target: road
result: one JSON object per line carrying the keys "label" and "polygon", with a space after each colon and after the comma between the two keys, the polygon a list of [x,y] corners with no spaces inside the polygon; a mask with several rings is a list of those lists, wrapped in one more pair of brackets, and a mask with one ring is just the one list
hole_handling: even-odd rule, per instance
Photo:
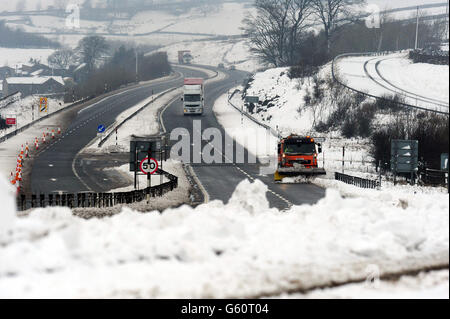
{"label": "road", "polygon": [[[258,179],[264,182],[269,188],[267,195],[271,206],[283,210],[295,205],[308,204],[313,204],[325,196],[325,190],[312,184],[277,184],[273,182],[273,176],[259,176],[259,165],[246,163],[242,164],[237,163],[235,156],[227,162],[222,154],[222,163],[211,164],[203,163],[194,163],[191,165],[201,183],[208,194],[209,200],[220,200],[228,202],[236,187],[242,180],[247,179],[253,180]],[[214,115],[212,109],[215,100],[232,88],[241,83],[244,78],[248,77],[247,73],[239,71],[226,71],[228,78],[222,81],[209,84],[206,85],[205,113],[201,116],[184,116],[182,104],[181,100],[177,100],[172,103],[163,114],[163,120],[168,133],[177,128],[187,128],[192,138],[193,135],[194,125],[193,121],[200,120],[202,130],[209,128],[215,128],[219,129],[222,135],[222,145],[225,145],[226,134]],[[202,141],[201,149],[202,151],[209,141]],[[191,152],[191,160],[194,153],[194,145],[192,145]],[[247,160],[247,153],[245,157]]]}
{"label": "road", "polygon": [[[99,124],[107,126],[111,125],[120,113],[151,95],[152,89],[155,94],[175,86],[181,86],[182,79],[176,79],[168,82],[159,83],[143,88],[134,89],[116,96],[113,96],[85,109],[78,114],[60,140],[51,146],[35,160],[31,176],[32,180],[32,192],[36,194],[43,193],[65,192],[72,193],[90,191],[104,192],[111,189],[124,186],[119,182],[120,176],[110,179],[105,178],[100,171],[95,169],[96,164],[100,168],[111,166],[116,162],[119,166],[125,162],[127,156],[117,156],[108,163],[99,164],[95,161],[91,162],[89,167],[73,166],[81,163],[74,163],[74,158],[96,135],[96,131]],[[238,184],[245,179],[255,180],[259,179],[269,186],[268,198],[272,208],[287,209],[293,205],[312,204],[324,197],[325,190],[311,184],[275,184],[272,176],[259,176],[259,164],[239,164],[234,157],[226,164],[217,164],[195,163],[192,167],[207,194],[206,198],[210,200],[221,200],[227,203]],[[224,142],[226,133],[213,114],[212,107],[215,100],[230,89],[241,83],[249,74],[239,71],[226,71],[227,78],[219,81],[214,81],[206,85],[206,109],[203,116],[184,116],[181,99],[176,99],[165,111],[162,117],[167,133],[177,128],[186,128],[193,137],[193,120],[200,120],[202,129],[211,128],[216,128],[221,131]],[[188,77],[206,77],[205,73],[193,70],[176,69]],[[202,140],[201,150],[208,142]],[[193,154],[194,144],[190,152]]]}
{"label": "road", "polygon": [[[102,124],[107,127],[113,123],[119,114],[149,97],[152,93],[156,94],[173,87],[182,86],[183,76],[178,76],[176,79],[160,82],[126,91],[117,95],[113,95],[98,102],[79,111],[60,139],[53,143],[34,160],[31,175],[31,191],[35,194],[45,194],[62,192],[72,193],[90,191],[90,187],[83,181],[78,178],[73,168],[73,162],[77,154],[96,137],[98,125]],[[185,70],[184,73],[189,76],[199,76],[199,72]]]}

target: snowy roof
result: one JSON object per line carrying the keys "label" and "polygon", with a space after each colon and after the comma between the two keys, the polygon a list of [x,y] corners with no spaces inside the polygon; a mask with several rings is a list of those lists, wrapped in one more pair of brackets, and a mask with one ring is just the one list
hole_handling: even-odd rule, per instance
{"label": "snowy roof", "polygon": [[52,79],[61,84],[62,85],[64,85],[64,81],[62,77],[60,76],[49,76],[45,77],[11,77],[4,80],[9,84],[28,84],[39,85],[44,83],[51,79]]}
{"label": "snowy roof", "polygon": [[41,74],[44,70],[42,69],[40,69],[30,74],[33,76],[37,76]]}
{"label": "snowy roof", "polygon": [[79,65],[74,71],[75,72],[80,70],[86,66],[86,63],[83,63]]}

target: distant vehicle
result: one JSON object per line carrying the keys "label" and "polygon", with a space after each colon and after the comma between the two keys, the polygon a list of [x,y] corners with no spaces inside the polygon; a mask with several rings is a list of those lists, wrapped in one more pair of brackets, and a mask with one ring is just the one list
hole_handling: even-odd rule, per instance
{"label": "distant vehicle", "polygon": [[201,115],[203,114],[204,106],[204,80],[200,78],[185,78],[184,83],[184,90],[182,99],[183,103],[184,115],[194,114]]}
{"label": "distant vehicle", "polygon": [[218,68],[223,69],[225,68],[224,64],[222,63],[221,62],[218,66]]}
{"label": "distant vehicle", "polygon": [[236,70],[236,66],[235,65],[231,65],[229,69],[233,71]]}
{"label": "distant vehicle", "polygon": [[193,59],[193,56],[191,55],[191,51],[187,50],[181,50],[183,51],[178,51],[178,63],[181,64],[191,64]]}
{"label": "distant vehicle", "polygon": [[326,175],[325,169],[318,167],[318,154],[322,153],[322,146],[320,143],[316,143],[315,139],[309,136],[304,137],[293,135],[287,137],[280,140],[278,144],[278,168],[273,179],[277,182],[281,181],[285,177],[308,176]]}

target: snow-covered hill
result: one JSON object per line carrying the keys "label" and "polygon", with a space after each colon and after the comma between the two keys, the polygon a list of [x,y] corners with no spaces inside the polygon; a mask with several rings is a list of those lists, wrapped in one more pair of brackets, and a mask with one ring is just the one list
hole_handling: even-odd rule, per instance
{"label": "snow-covered hill", "polygon": [[251,10],[246,3],[227,2],[215,8],[211,8],[207,11],[197,8],[192,8],[188,12],[180,14],[163,11],[146,11],[140,12],[128,19],[111,17],[109,21],[101,21],[85,20],[81,15],[80,28],[74,29],[67,27],[65,17],[60,17],[44,15],[20,16],[0,16],[0,20],[5,19],[9,27],[20,28],[28,32],[43,34],[52,39],[57,40],[68,46],[74,47],[82,36],[93,34],[100,34],[114,40],[131,41],[144,44],[165,45],[187,40],[195,40],[209,38],[217,36],[230,36],[243,34],[240,29],[243,18]]}
{"label": "snow-covered hill", "polygon": [[178,56],[177,54],[179,50],[190,50],[194,58],[193,63],[195,64],[217,66],[222,63],[226,67],[233,65],[238,69],[247,71],[254,72],[261,67],[257,59],[252,57],[246,40],[216,40],[194,41],[186,41],[166,46],[157,51],[167,51],[170,62],[178,63]]}

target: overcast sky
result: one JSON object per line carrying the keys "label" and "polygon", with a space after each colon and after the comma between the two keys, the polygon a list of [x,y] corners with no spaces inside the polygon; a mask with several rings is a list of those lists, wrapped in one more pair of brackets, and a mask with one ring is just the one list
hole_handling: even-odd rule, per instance
{"label": "overcast sky", "polygon": [[[25,6],[26,10],[34,10],[38,7],[45,8],[50,5],[54,5],[56,2],[60,2],[65,0],[8,0],[9,1],[2,0],[0,11],[15,11],[19,2],[25,1]],[[441,3],[446,1],[444,0],[367,0],[366,3],[373,3],[378,5],[382,8],[389,7],[387,8],[403,7],[423,4],[436,3]],[[74,3],[81,4],[86,0],[66,0],[69,3]],[[91,0],[92,3],[103,3],[107,0]],[[178,0],[181,1],[190,1],[188,0]]]}

